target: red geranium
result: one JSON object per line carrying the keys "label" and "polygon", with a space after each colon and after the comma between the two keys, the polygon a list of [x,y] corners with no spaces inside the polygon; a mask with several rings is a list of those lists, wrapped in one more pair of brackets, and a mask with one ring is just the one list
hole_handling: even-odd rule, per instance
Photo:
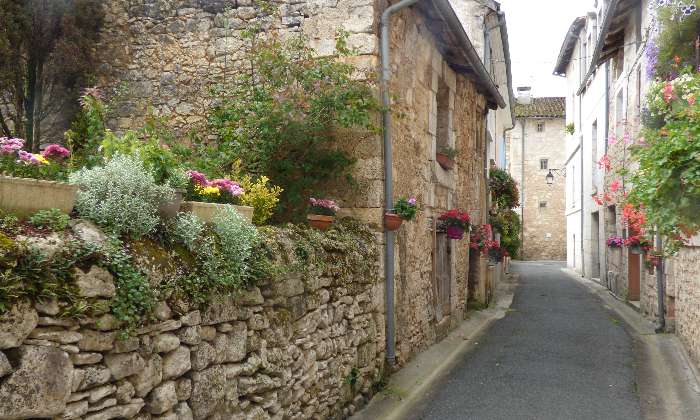
{"label": "red geranium", "polygon": [[467,212],[463,212],[458,209],[453,209],[444,213],[439,216],[439,220],[442,221],[445,226],[454,226],[459,227],[463,229],[467,229],[470,221],[470,217]]}

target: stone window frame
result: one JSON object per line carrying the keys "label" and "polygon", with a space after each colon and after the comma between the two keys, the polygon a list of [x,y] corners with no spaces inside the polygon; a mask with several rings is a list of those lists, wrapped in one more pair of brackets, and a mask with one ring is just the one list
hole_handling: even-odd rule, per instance
{"label": "stone window frame", "polygon": [[540,170],[549,170],[549,159],[547,158],[541,158],[540,161]]}
{"label": "stone window frame", "polygon": [[543,133],[545,130],[545,122],[543,121],[538,121],[536,124],[536,131],[539,133]]}
{"label": "stone window frame", "polygon": [[548,205],[548,202],[546,201],[539,201],[538,206],[539,209],[546,209]]}

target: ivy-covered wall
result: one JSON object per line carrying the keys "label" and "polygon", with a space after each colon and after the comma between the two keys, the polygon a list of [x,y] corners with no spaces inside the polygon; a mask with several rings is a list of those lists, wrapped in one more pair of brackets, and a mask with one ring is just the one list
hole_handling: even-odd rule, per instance
{"label": "ivy-covered wall", "polygon": [[[208,296],[207,302],[198,304],[182,299],[175,294],[161,293],[151,311],[153,319],[128,330],[116,317],[114,302],[127,286],[116,278],[111,265],[98,260],[66,268],[59,277],[40,270],[24,274],[20,283],[12,281],[21,264],[12,261],[11,247],[20,247],[45,259],[61,258],[68,244],[98,242],[106,238],[93,224],[72,220],[72,228],[50,235],[3,237],[2,314],[0,318],[0,419],[46,418],[85,419],[137,418],[141,419],[324,418],[349,415],[368,398],[380,376],[384,358],[383,284],[378,281],[378,247],[372,234],[363,226],[347,220],[325,233],[300,227],[266,228],[262,232],[273,259],[274,273],[235,295]],[[136,268],[147,273],[151,287],[167,280],[170,251],[153,242],[146,247],[143,242],[126,246]]]}

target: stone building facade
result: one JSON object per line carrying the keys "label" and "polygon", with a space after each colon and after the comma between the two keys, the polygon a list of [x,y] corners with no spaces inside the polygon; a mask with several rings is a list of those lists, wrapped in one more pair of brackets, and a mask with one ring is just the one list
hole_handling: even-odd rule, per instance
{"label": "stone building facade", "polygon": [[[607,2],[595,1],[593,10],[586,16],[576,19],[566,37],[555,70],[555,74],[566,75],[569,87],[567,96],[576,107],[567,113],[567,121],[576,121],[576,137],[580,138],[579,148],[584,154],[580,161],[582,174],[575,184],[575,197],[582,191],[583,240],[569,249],[569,266],[574,267],[584,276],[597,280],[620,298],[629,301],[652,320],[658,318],[657,279],[658,269],[648,269],[644,264],[644,256],[632,253],[626,248],[608,248],[605,241],[611,236],[627,237],[628,232],[622,220],[622,200],[614,199],[596,203],[592,196],[603,194],[614,180],[619,182],[622,194],[630,188],[629,179],[616,172],[623,167],[635,171],[629,149],[641,129],[641,117],[647,81],[645,47],[651,19],[648,0],[636,2]],[[700,239],[695,237],[674,256],[666,259],[661,273],[664,290],[664,315],[667,330],[674,330],[696,364],[700,364],[700,277]],[[604,154],[609,158],[611,170],[605,171],[595,164]],[[570,233],[579,234],[578,221],[568,229]],[[577,155],[571,162],[579,160]]]}
{"label": "stone building facade", "polygon": [[[487,20],[502,19],[497,2],[430,0],[399,12],[392,19],[390,32],[392,113],[398,116],[393,119],[394,180],[395,197],[416,195],[420,208],[417,218],[400,229],[396,238],[395,284],[398,363],[404,363],[416,352],[437,341],[461,320],[468,298],[486,301],[491,294],[487,261],[477,255],[469,256],[467,241],[450,241],[434,229],[437,217],[445,210],[458,207],[469,212],[475,224],[486,223],[488,203],[486,176],[489,149],[496,149],[487,140],[509,123],[512,127],[510,66],[505,21],[500,31],[485,31]],[[358,55],[350,58],[359,70],[358,77],[377,75],[379,59],[379,18],[387,3],[359,0],[281,2],[276,15],[270,15],[252,2],[227,0],[211,2],[184,0],[137,3],[121,0],[106,1],[107,17],[101,45],[100,83],[121,91],[111,108],[110,126],[118,131],[139,126],[149,111],[164,118],[181,135],[203,129],[212,100],[209,88],[226,82],[234,72],[244,71],[242,31],[256,24],[282,35],[302,33],[321,55],[334,54],[336,30],[348,32],[348,46],[357,50]],[[384,209],[392,206],[384,202],[383,150],[380,136],[345,132],[342,146],[358,160],[354,172],[359,187],[352,191],[340,185],[333,196],[341,202],[342,214],[367,222],[382,238]],[[454,146],[458,152],[455,169],[447,172],[438,165],[434,156],[439,145]],[[491,127],[492,135],[486,136],[489,115],[498,112],[499,125]],[[475,51],[468,36],[478,34],[480,51]],[[491,66],[490,54],[504,59]]]}
{"label": "stone building facade", "polygon": [[[564,215],[566,200],[566,179],[563,169],[566,165],[565,142],[565,98],[536,97],[529,100],[530,104],[520,103],[515,107],[517,125],[509,134],[508,170],[519,186],[521,204],[519,210],[522,226],[521,260],[552,260],[563,261],[566,257],[566,220]],[[545,178],[553,170],[554,182],[549,186]]]}

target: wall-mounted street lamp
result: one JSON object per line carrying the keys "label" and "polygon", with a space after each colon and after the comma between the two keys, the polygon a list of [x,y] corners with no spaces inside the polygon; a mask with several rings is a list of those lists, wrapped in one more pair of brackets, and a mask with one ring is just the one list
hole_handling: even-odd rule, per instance
{"label": "wall-mounted street lamp", "polygon": [[559,174],[564,177],[566,176],[566,168],[561,168],[563,169],[549,169],[549,171],[545,178],[547,185],[551,186],[554,182],[555,178],[555,174]]}

